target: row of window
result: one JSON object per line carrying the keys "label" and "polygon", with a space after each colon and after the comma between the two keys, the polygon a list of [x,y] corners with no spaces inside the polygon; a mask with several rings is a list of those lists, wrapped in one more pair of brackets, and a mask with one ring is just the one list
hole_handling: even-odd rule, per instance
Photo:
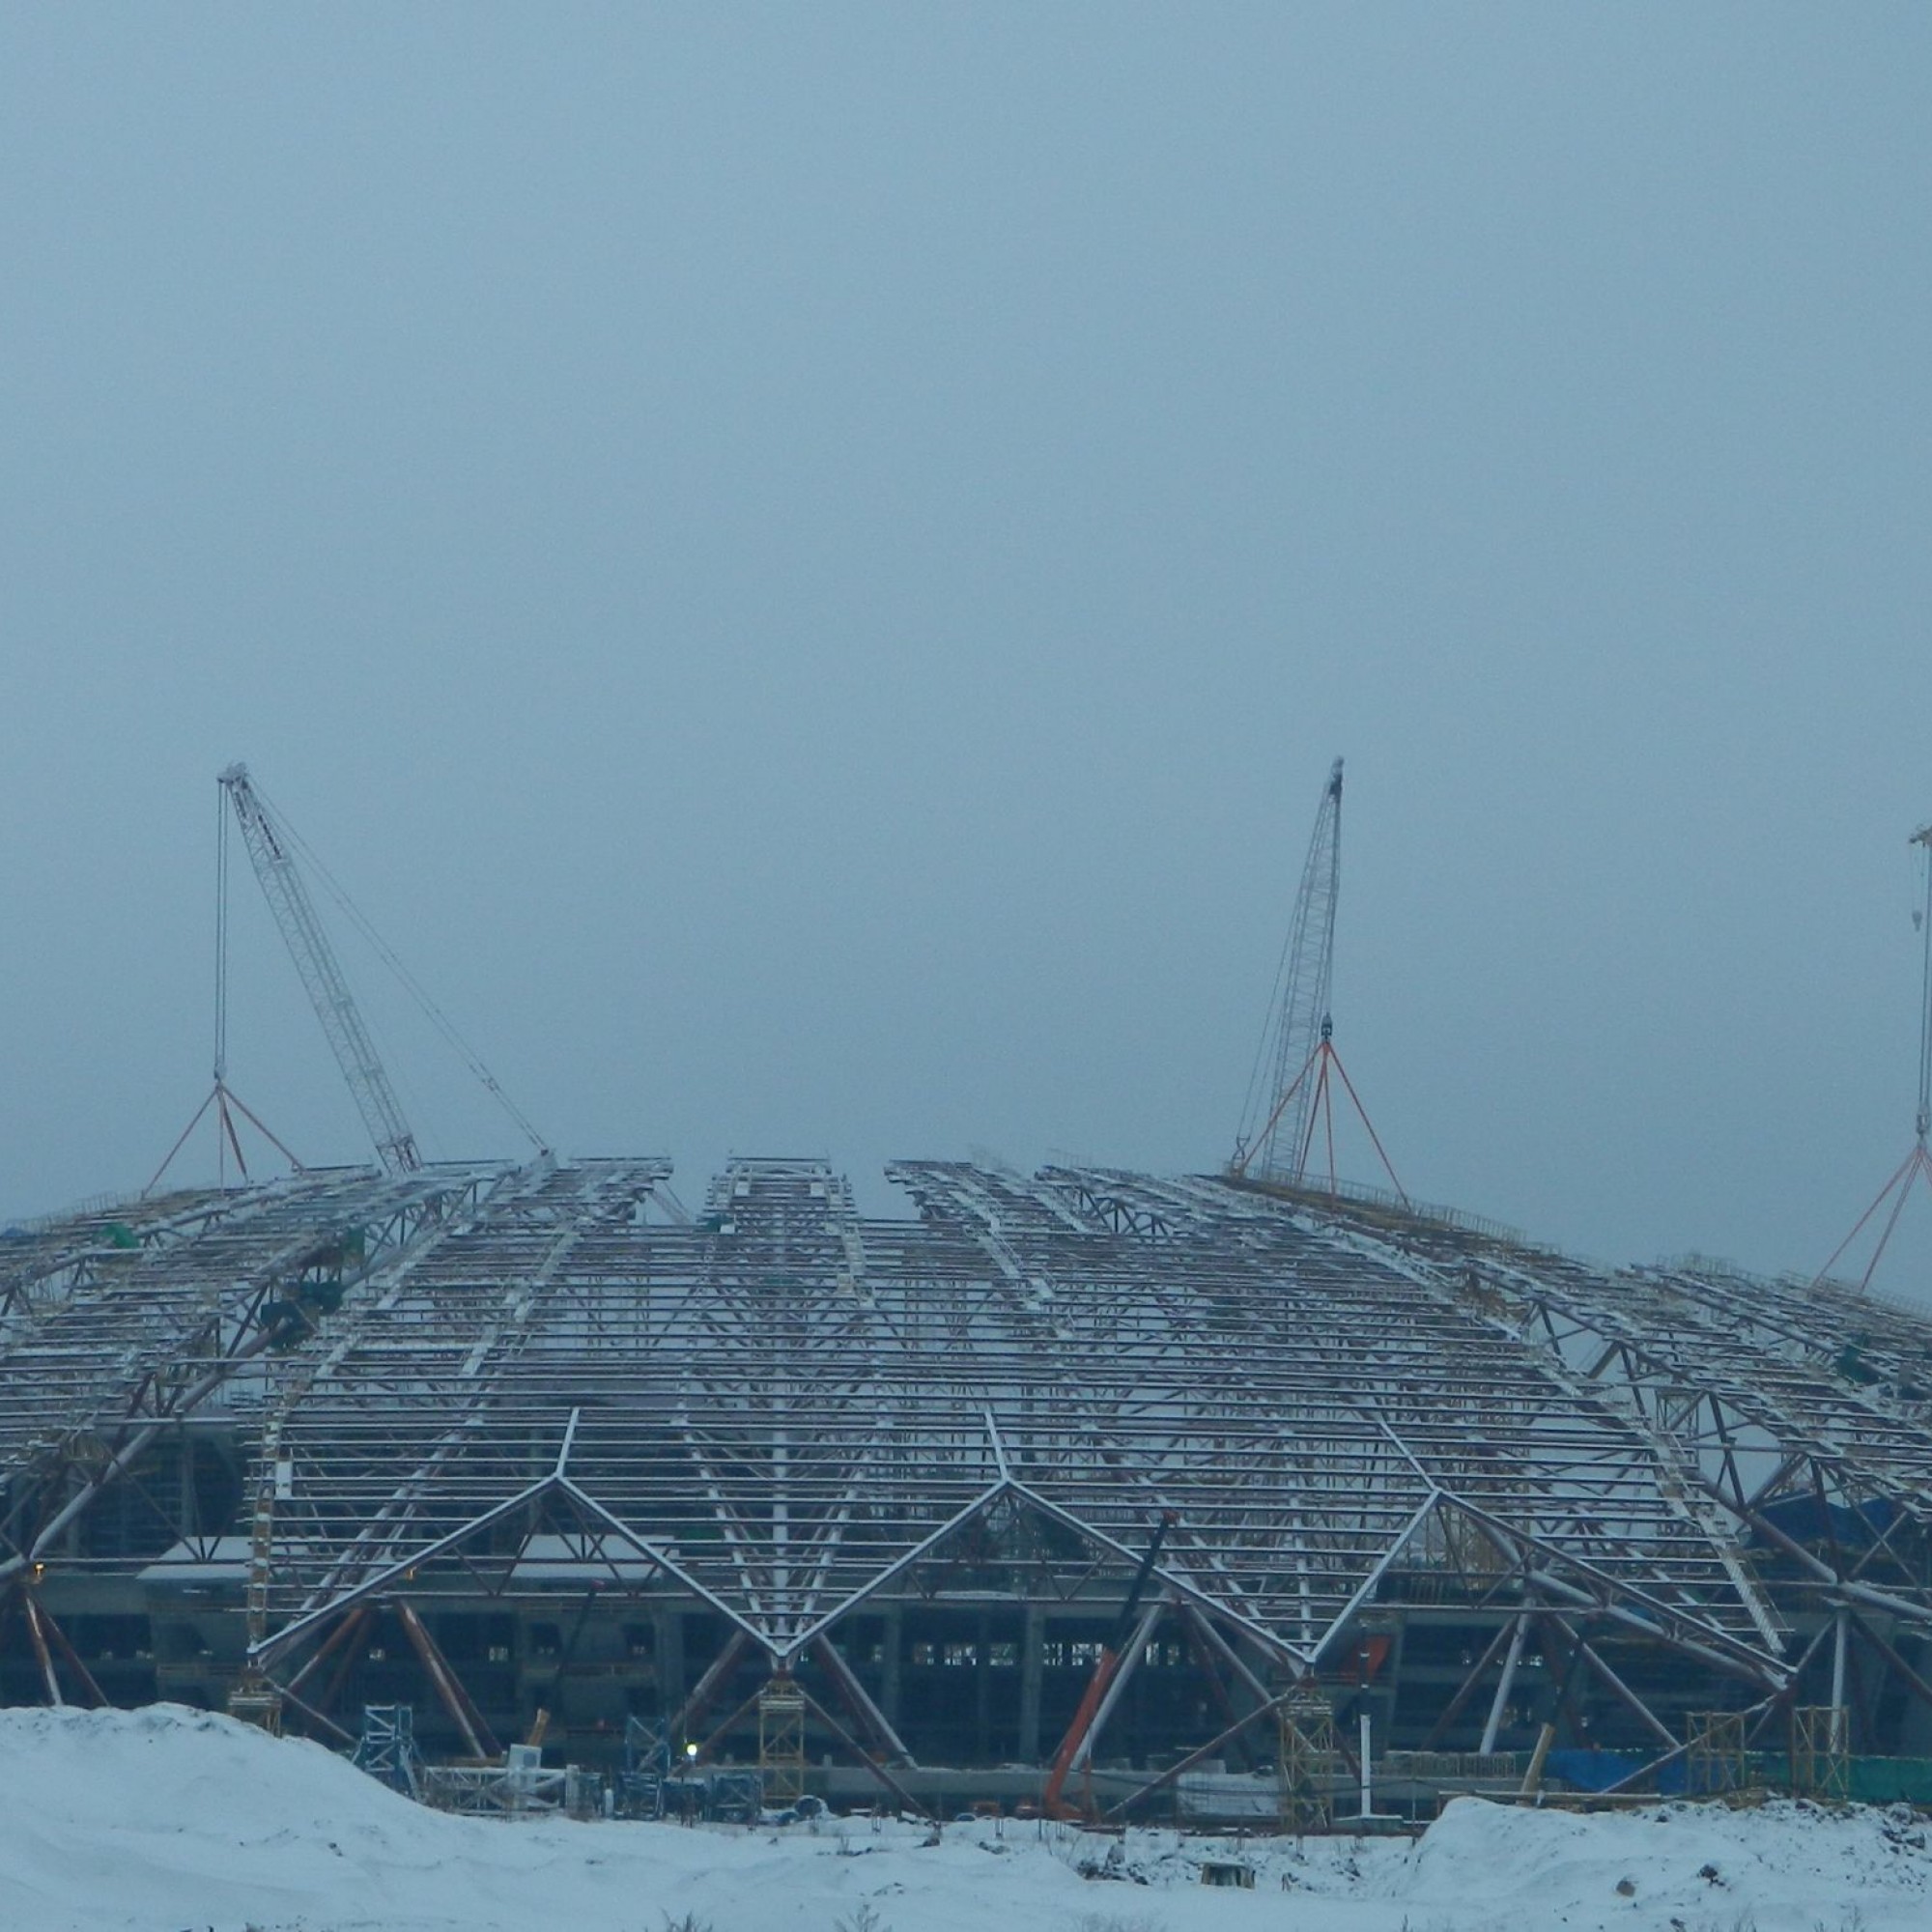
{"label": "row of window", "polygon": [[[431,1628],[451,1661],[509,1664],[517,1660],[509,1620],[493,1618],[483,1629],[477,1619],[454,1618]],[[74,1619],[75,1634],[90,1655],[146,1657],[146,1618]],[[980,1664],[982,1646],[977,1639],[915,1641],[907,1646],[910,1666],[973,1669]],[[1098,1665],[1103,1646],[1098,1640],[1046,1637],[1040,1645],[1043,1667],[1091,1670]],[[562,1656],[565,1638],[560,1625],[539,1622],[527,1627],[526,1650],[530,1661],[554,1662]],[[1185,1645],[1176,1640],[1157,1640],[1147,1645],[1143,1662],[1152,1668],[1179,1668],[1189,1662]],[[167,1630],[167,1650],[172,1658],[208,1656],[208,1647],[193,1626],[179,1625]],[[622,1629],[623,1653],[632,1661],[650,1661],[655,1655],[655,1634],[649,1625],[628,1625]],[[1021,1661],[1021,1646],[1015,1640],[996,1639],[983,1644],[984,1662],[992,1669],[1017,1668]],[[843,1647],[850,1663],[880,1668],[885,1662],[885,1644],[878,1640]],[[385,1639],[368,1646],[366,1658],[378,1662],[410,1655],[409,1646]]]}
{"label": "row of window", "polygon": [[[941,1642],[915,1641],[908,1648],[908,1662],[914,1666],[976,1668],[980,1662],[980,1645],[974,1640]],[[1104,1646],[1096,1640],[1048,1638],[1041,1640],[1041,1661],[1044,1667],[1093,1669],[1099,1663]],[[1178,1641],[1152,1641],[1146,1646],[1143,1662],[1153,1668],[1178,1668],[1189,1662],[1185,1645]],[[1016,1668],[1020,1662],[1020,1645],[1012,1640],[992,1640],[985,1647],[985,1662],[992,1668]],[[853,1661],[881,1664],[885,1657],[882,1643],[867,1645],[866,1655]]]}

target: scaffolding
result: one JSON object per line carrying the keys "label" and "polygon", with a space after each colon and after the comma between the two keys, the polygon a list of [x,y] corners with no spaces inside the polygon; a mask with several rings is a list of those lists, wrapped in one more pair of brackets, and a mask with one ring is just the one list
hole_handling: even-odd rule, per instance
{"label": "scaffolding", "polygon": [[422,1797],[424,1768],[415,1744],[413,1708],[408,1705],[365,1706],[360,1736],[352,1759],[355,1766],[393,1789],[412,1797]]}
{"label": "scaffolding", "polygon": [[1743,1792],[1751,1781],[1744,1715],[1734,1711],[1708,1711],[1690,1714],[1686,1759],[1686,1790],[1694,1797],[1721,1797]]}
{"label": "scaffolding", "polygon": [[1319,1691],[1312,1689],[1289,1693],[1277,1706],[1279,1751],[1279,1808],[1282,1831],[1296,1835],[1330,1832],[1334,1822],[1334,1790],[1342,1761],[1331,1703]]}
{"label": "scaffolding", "polygon": [[757,1702],[758,1731],[758,1765],[765,1805],[779,1807],[792,1805],[805,1795],[806,1760],[806,1699],[788,1675],[774,1675],[759,1691]]}
{"label": "scaffolding", "polygon": [[1850,1801],[1850,1712],[1843,1705],[1799,1706],[1792,1713],[1791,1752],[1792,1795],[1826,1804],[1842,1804]]}

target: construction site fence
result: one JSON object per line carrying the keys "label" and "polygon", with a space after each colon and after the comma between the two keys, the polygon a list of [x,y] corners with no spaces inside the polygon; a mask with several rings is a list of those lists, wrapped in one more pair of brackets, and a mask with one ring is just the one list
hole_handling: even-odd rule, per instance
{"label": "construction site fence", "polygon": [[[713,1818],[752,1824],[760,1814],[759,1779],[756,1772],[715,1772],[696,1779],[662,1779],[632,1775],[612,1780],[576,1767],[545,1770],[526,1762],[516,1765],[422,1765],[412,1787],[422,1802],[438,1808],[482,1815],[531,1817],[545,1815]],[[1644,1773],[1657,1760],[1642,1751],[1559,1748],[1548,1753],[1543,1781],[1547,1793],[1587,1795],[1622,1790],[1627,1796],[1719,1800],[1771,1795],[1831,1800],[1834,1794],[1796,1787],[1790,1759],[1784,1752],[1747,1752],[1741,1761],[1692,1767],[1681,1756]],[[1483,1785],[1492,1797],[1522,1781],[1531,1758],[1525,1752],[1397,1751],[1376,1761],[1378,1780],[1450,1791]],[[1932,1805],[1932,1757],[1853,1756],[1844,1761],[1841,1795],[1855,1804]],[[1215,1790],[1183,1793],[1182,1813],[1218,1814],[1227,1809],[1229,1793],[1219,1787],[1250,1784],[1246,1777],[1192,1779]],[[1255,1780],[1258,1804],[1239,1808],[1260,1814],[1273,1810],[1274,1780]],[[1337,1776],[1338,1790],[1353,1782]]]}
{"label": "construction site fence", "polygon": [[[1821,1798],[1827,1794],[1795,1786],[1790,1759],[1784,1752],[1751,1752],[1721,1776],[1698,1787],[1697,1775],[1682,1757],[1660,1767],[1653,1778],[1639,1779],[1639,1787],[1662,1797],[1719,1797],[1754,1791],[1770,1795]],[[1855,1803],[1932,1805],[1932,1758],[1853,1755],[1845,1761],[1844,1794]],[[1565,1749],[1549,1751],[1546,1767],[1547,1780],[1582,1792],[1603,1792],[1621,1785],[1654,1759],[1639,1751]]]}

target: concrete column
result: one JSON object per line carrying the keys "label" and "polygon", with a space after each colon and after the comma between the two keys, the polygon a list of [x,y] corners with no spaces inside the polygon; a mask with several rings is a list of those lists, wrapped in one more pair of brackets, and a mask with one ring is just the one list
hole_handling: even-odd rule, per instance
{"label": "concrete column", "polygon": [[1834,1616],[1833,1661],[1831,1699],[1833,1712],[1833,1744],[1840,1748],[1849,1749],[1849,1721],[1845,1706],[1849,1612],[1841,1606]]}
{"label": "concrete column", "polygon": [[889,1722],[896,1728],[900,1725],[900,1685],[903,1637],[901,1608],[895,1603],[883,1605],[883,1652],[881,1673],[880,1708]]}
{"label": "concrete column", "polygon": [[1020,1660],[1020,1698],[1018,1756],[1022,1763],[1037,1763],[1041,1754],[1040,1733],[1045,1607],[1036,1603],[1026,1606]]}
{"label": "concrete column", "polygon": [[654,1619],[654,1637],[658,1690],[664,1719],[668,1719],[681,1705],[690,1689],[686,1680],[681,1609],[658,1609]]}
{"label": "concrete column", "polygon": [[974,1749],[976,1760],[984,1763],[989,1755],[989,1724],[991,1693],[990,1634],[989,1620],[983,1609],[979,1616],[974,1644],[975,1667],[975,1718]]}

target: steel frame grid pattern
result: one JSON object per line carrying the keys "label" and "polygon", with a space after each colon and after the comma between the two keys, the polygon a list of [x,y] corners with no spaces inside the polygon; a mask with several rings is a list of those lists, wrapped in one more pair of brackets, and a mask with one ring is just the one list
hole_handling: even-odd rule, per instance
{"label": "steel frame grid pattern", "polygon": [[[1159,1573],[1170,1586],[1307,1668],[1391,1570],[1461,1571],[1488,1589],[1542,1578],[1572,1602],[1608,1593],[1636,1620],[1704,1644],[1747,1672],[1776,1667],[1760,1641],[1768,1613],[1704,1524],[1662,1485],[1646,1435],[1592,1391],[1577,1391],[1518,1342],[1488,1330],[1412,1266],[1225,1189],[1109,1179],[1112,1197],[1137,1190],[1162,1234],[1123,1235],[1094,1214],[1076,1176],[1025,1180],[958,1163],[903,1163],[890,1171],[922,1210],[917,1223],[859,1222],[844,1183],[817,1163],[743,1162],[720,1178],[695,1229],[641,1224],[636,1211],[663,1168],[622,1163],[549,1171],[533,1185],[501,1187],[474,1231],[443,1241],[299,1400],[280,1439],[291,1466],[269,1567],[270,1643],[380,1585],[495,1529],[491,1512],[547,1494],[575,1527],[574,1562],[628,1582],[655,1571],[684,1582],[782,1660],[970,1519],[1003,1502],[1064,1526],[1097,1555],[1131,1559],[1161,1510],[1179,1520]],[[497,1550],[489,1576],[507,1588],[519,1567]]]}
{"label": "steel frame grid pattern", "polygon": [[[1932,1597],[1932,1315],[1836,1284],[1756,1277],[1731,1264],[1698,1258],[1612,1272],[1487,1236],[1419,1224],[1403,1234],[1404,1250],[1447,1275],[1460,1269],[1465,1290],[1498,1326],[1539,1350],[1554,1372],[1599,1393],[1642,1432],[1663,1472],[1664,1487],[1708,1524],[1760,1601],[1767,1568],[1782,1570],[1762,1634],[1775,1644],[1800,1610],[1853,1605],[1920,1625]],[[1362,1225],[1346,1204],[1334,1204],[1333,1217]]]}
{"label": "steel frame grid pattern", "polygon": [[[492,1178],[489,1168],[465,1166],[400,1178],[378,1178],[361,1171],[310,1171],[272,1184],[131,1205],[53,1234],[11,1279],[10,1317],[0,1342],[0,1583],[60,1554],[61,1536],[111,1484],[131,1481],[130,1470],[159,1435],[215,1409],[242,1415],[260,1404],[271,1374],[270,1350],[289,1338],[277,1313],[326,1256],[341,1280],[350,1247],[360,1257],[348,1271],[347,1290],[371,1280],[462,1197]],[[131,1250],[106,1238],[110,1220],[137,1239]]]}
{"label": "steel frame grid pattern", "polygon": [[[100,1217],[39,1231],[9,1281],[55,1284],[16,1297],[0,1354],[0,1466],[10,1482],[0,1577],[71,1555],[61,1533],[162,1428],[215,1406],[254,1432],[253,1636],[265,1663],[405,1577],[412,1593],[678,1587],[712,1605],[780,1663],[799,1656],[847,1610],[973,1535],[989,1587],[1076,1590],[1100,1568],[1131,1566],[1160,1511],[1179,1517],[1156,1573],[1169,1592],[1296,1670],[1320,1669],[1378,1594],[1421,1602],[1438,1581],[1493,1607],[1583,1611],[1776,1692],[1794,1678],[1794,1619],[1821,1605],[1932,1619],[1924,1532],[1932,1460],[1919,1390],[1932,1384],[1932,1321],[1837,1293],[1747,1280],[1709,1264],[1610,1273],[1481,1231],[1261,1187],[1062,1168],[1029,1179],[961,1163],[905,1162],[889,1171],[919,1208],[917,1221],[861,1220],[844,1182],[819,1162],[742,1160],[718,1179],[695,1226],[652,1213],[668,1161],[541,1162],[386,1177],[346,1172],[162,1203],[129,1225],[142,1245],[99,1253]],[[352,1228],[365,1242],[339,1307],[273,1347],[262,1308]],[[1835,1510],[1875,1526],[1856,1547],[1830,1548]],[[1793,1501],[1817,1502],[1825,1531],[1791,1533]],[[1849,1317],[1866,1339],[1846,1364]]]}

